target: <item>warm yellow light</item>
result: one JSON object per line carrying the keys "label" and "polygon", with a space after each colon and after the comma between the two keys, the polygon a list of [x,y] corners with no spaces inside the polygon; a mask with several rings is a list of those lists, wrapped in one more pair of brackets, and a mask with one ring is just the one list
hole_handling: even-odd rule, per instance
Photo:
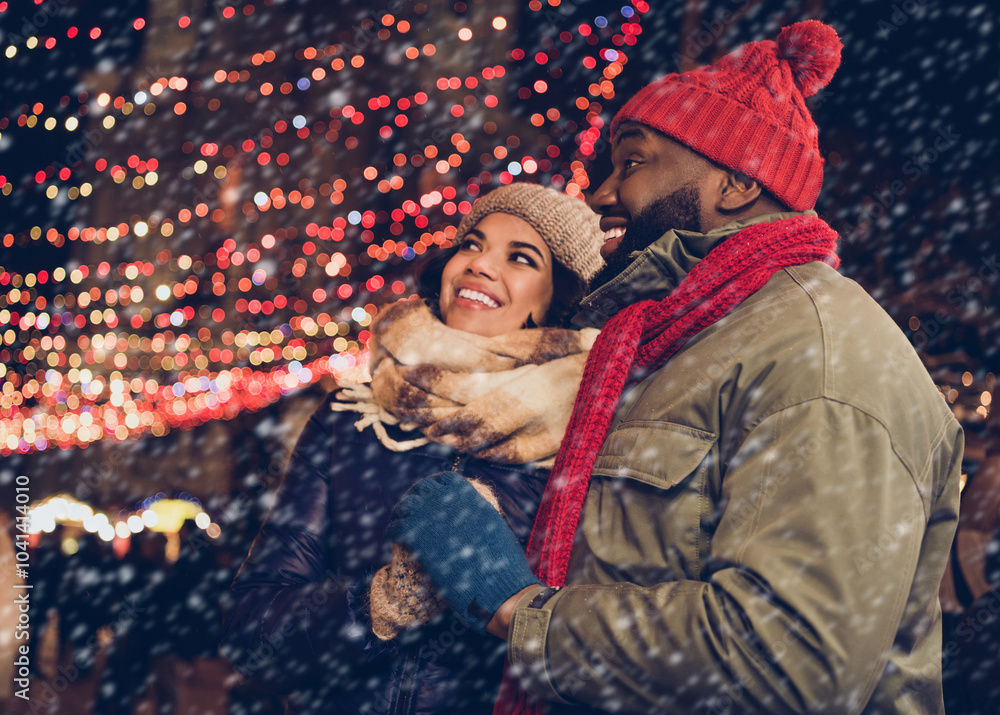
{"label": "warm yellow light", "polygon": [[144,514],[154,512],[157,519],[156,525],[152,527],[155,531],[171,533],[179,531],[184,521],[188,519],[197,519],[197,514],[202,513],[200,505],[194,502],[176,499],[160,499],[152,504]]}
{"label": "warm yellow light", "polygon": [[66,537],[62,543],[62,550],[64,554],[71,556],[77,553],[79,549],[79,545],[77,540],[71,537]]}

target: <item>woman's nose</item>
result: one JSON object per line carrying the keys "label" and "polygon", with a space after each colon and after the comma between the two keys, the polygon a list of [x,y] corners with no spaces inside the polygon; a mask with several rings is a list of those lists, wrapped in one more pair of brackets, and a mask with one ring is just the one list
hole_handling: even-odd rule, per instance
{"label": "woman's nose", "polygon": [[497,266],[497,258],[491,252],[483,252],[478,254],[470,260],[467,266],[467,271],[491,278],[496,278],[499,272]]}

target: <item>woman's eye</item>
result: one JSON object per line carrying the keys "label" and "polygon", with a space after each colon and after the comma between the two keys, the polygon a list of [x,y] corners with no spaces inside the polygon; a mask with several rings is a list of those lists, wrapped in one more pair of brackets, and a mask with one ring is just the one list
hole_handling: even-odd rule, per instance
{"label": "woman's eye", "polygon": [[517,262],[534,268],[537,264],[535,260],[530,256],[524,253],[515,253],[511,255],[511,259],[515,262]]}
{"label": "woman's eye", "polygon": [[474,239],[466,238],[462,240],[459,246],[459,250],[480,250],[479,244]]}

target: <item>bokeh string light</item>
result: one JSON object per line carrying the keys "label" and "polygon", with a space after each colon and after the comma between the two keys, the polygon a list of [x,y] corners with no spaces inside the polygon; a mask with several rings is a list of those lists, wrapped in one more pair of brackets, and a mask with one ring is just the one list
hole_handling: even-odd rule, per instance
{"label": "bokeh string light", "polygon": [[96,533],[105,541],[111,541],[115,535],[124,536],[147,529],[166,532],[177,532],[186,520],[191,520],[198,528],[208,529],[213,523],[197,498],[185,492],[169,497],[162,492],[136,503],[132,509],[123,509],[112,515],[95,510],[89,505],[68,494],[57,494],[38,501],[28,512],[28,534],[52,533],[58,524],[77,526],[90,533]]}
{"label": "bokeh string light", "polygon": [[[16,201],[22,191],[41,191],[52,205],[70,203],[78,217],[109,191],[123,208],[121,220],[100,225],[32,225],[0,235],[7,254],[46,245],[94,259],[35,271],[0,268],[0,454],[85,446],[96,441],[153,436],[254,410],[329,375],[337,376],[363,365],[371,321],[384,301],[412,297],[412,284],[399,267],[437,247],[450,245],[458,221],[482,191],[517,180],[543,181],[578,197],[589,187],[588,171],[597,152],[618,77],[642,34],[641,19],[649,5],[638,0],[598,17],[556,28],[536,47],[517,47],[426,83],[415,80],[441,43],[420,38],[413,19],[384,13],[359,22],[365,42],[298,45],[289,68],[281,67],[289,53],[266,47],[209,72],[147,75],[126,91],[82,91],[51,102],[25,100],[17,113],[0,118],[0,134],[62,131],[78,137],[66,161],[31,167],[25,176],[0,175],[0,201]],[[239,103],[271,107],[244,111],[260,121],[234,141],[232,131],[193,130],[173,143],[115,140],[163,121],[221,114]],[[421,141],[400,146],[390,159],[329,176],[306,176],[296,168],[302,151],[361,152],[366,134],[388,144],[419,136]],[[414,81],[345,92],[339,86],[382,61],[392,54],[396,73],[414,73]],[[454,36],[470,46],[487,37],[508,34],[515,18],[497,16],[476,25],[459,23]],[[331,97],[327,113],[317,116],[262,103],[322,91]],[[576,97],[550,91],[561,76],[560,54],[581,58],[573,71],[589,80]],[[233,233],[236,222],[246,226],[244,241],[230,237],[195,250],[180,239],[197,226],[214,226],[219,234]],[[41,33],[5,48],[5,58],[57,50],[62,38]],[[219,21],[237,26],[275,9],[248,4],[223,8]],[[506,100],[504,90],[524,122],[509,132],[487,114]],[[560,0],[532,1],[528,7],[537,22],[551,22]],[[70,26],[64,37],[97,40],[111,29]],[[123,261],[128,243],[159,247],[144,258]],[[174,184],[194,188],[194,200],[161,199]],[[158,198],[143,214],[127,211],[145,195]],[[148,30],[145,18],[132,18],[129,32]],[[244,189],[249,174],[274,180]],[[322,212],[329,220],[301,220],[309,212]],[[189,29],[192,17],[176,18],[178,30]],[[117,157],[113,147],[126,143],[134,149]],[[378,208],[362,208],[378,196]]]}

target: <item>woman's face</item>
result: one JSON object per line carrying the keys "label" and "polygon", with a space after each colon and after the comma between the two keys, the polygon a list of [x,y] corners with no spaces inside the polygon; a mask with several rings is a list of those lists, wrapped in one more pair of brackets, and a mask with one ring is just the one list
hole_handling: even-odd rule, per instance
{"label": "woman's face", "polygon": [[489,337],[520,329],[530,316],[536,325],[542,325],[553,296],[552,256],[541,236],[525,221],[509,214],[495,213],[486,216],[464,237],[458,251],[445,265],[442,275],[440,311],[445,324],[453,328]]}

